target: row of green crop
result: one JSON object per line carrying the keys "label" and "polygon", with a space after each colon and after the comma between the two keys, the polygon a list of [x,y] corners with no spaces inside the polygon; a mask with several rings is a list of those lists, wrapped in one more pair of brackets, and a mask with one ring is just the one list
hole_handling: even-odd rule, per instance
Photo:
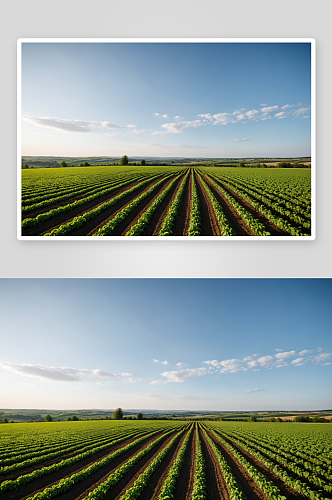
{"label": "row of green crop", "polygon": [[161,490],[157,500],[168,500],[173,497],[173,492],[175,489],[177,481],[180,475],[185,455],[192,432],[192,427],[191,427],[185,438],[181,447],[173,463],[171,468],[168,473]]}
{"label": "row of green crop", "polygon": [[[93,219],[103,212],[117,203],[121,200],[150,183],[154,179],[150,179],[143,181],[129,189],[123,192],[111,199],[94,208],[80,216],[75,217],[70,221],[51,231],[45,234],[44,236],[63,236],[80,227],[86,222]],[[159,183],[163,182],[163,178]]]}
{"label": "row of green crop", "polygon": [[244,179],[242,176],[235,175],[231,176],[227,175],[217,175],[220,180],[225,180],[229,182],[235,182],[245,187],[249,187],[258,193],[262,194],[267,197],[273,200],[278,204],[282,204],[288,208],[291,208],[296,211],[298,208],[302,213],[306,213],[310,219],[310,197],[304,200],[291,197],[284,193],[283,190],[282,185],[278,184],[268,185],[266,183],[260,182],[256,179],[255,180],[248,178],[250,177]]}
{"label": "row of green crop", "polygon": [[226,190],[219,185],[213,177],[209,175],[208,177],[210,181],[217,190],[221,193],[224,198],[226,198],[240,216],[244,221],[253,231],[256,236],[270,236],[270,234],[263,225],[236,201],[234,197],[229,194]]}
{"label": "row of green crop", "polygon": [[[109,465],[113,460],[127,451],[145,441],[149,436],[145,436],[139,439],[138,439],[133,442],[109,455],[103,459],[95,462],[88,467],[66,478],[62,479],[57,483],[49,488],[45,488],[42,492],[37,493],[27,500],[49,500],[61,493],[68,491],[71,487],[87,478],[93,473],[102,467]],[[164,434],[155,440],[142,451],[134,456],[133,458],[125,462],[125,465],[133,461],[138,455],[143,454],[142,456],[147,453],[163,439],[169,434],[174,432],[173,430]]]}
{"label": "row of green crop", "polygon": [[268,220],[274,224],[281,229],[287,232],[293,236],[304,236],[308,235],[308,230],[301,228],[297,228],[293,226],[286,220],[280,217],[274,215],[269,208],[254,199],[245,192],[237,188],[236,194],[246,201],[263,215]]}
{"label": "row of green crop", "polygon": [[132,182],[137,181],[139,182],[142,178],[142,176],[133,176],[120,183],[117,181],[110,182],[101,186],[97,188],[91,189],[86,188],[75,191],[73,191],[69,194],[65,194],[59,195],[55,197],[46,199],[46,200],[26,206],[22,207],[22,214],[30,211],[48,206],[78,195],[89,193],[89,196],[91,196],[99,193],[99,196],[102,196],[113,190],[126,185]]}
{"label": "row of green crop", "polygon": [[167,178],[163,178],[163,179],[156,183],[149,189],[136,198],[122,209],[121,211],[106,224],[96,232],[93,236],[111,236],[115,229],[135,208],[145,199],[149,196],[160,187],[164,183]]}
{"label": "row of green crop", "polygon": [[[94,441],[88,440],[88,445],[86,439],[82,442],[74,443],[76,444],[59,445],[52,449],[49,443],[47,443],[37,451],[28,452],[24,454],[17,454],[13,457],[6,459],[0,461],[1,468],[0,469],[0,474],[8,473],[18,469],[26,467],[28,465],[33,465],[49,459],[58,457],[65,453],[69,453],[86,450],[94,447],[106,441],[107,443],[115,438],[114,437],[98,438]],[[126,432],[122,434],[126,437]]]}
{"label": "row of green crop", "polygon": [[[279,466],[275,464],[251,447],[246,445],[237,443],[252,456],[264,465],[270,470],[271,470],[295,491],[307,497],[311,500],[325,500],[321,492],[314,491],[305,483],[304,483],[297,478],[295,479]],[[240,452],[219,435],[214,433],[218,438],[231,452],[248,471],[251,476],[250,470],[244,465],[246,463],[267,481],[265,477],[249,464]],[[263,491],[268,495],[269,493],[260,486]],[[277,495],[276,500],[281,500]],[[286,500],[283,496],[282,500]],[[233,441],[236,442],[235,438]],[[269,497],[273,500],[273,498]]]}
{"label": "row of green crop", "polygon": [[205,463],[201,443],[200,441],[198,428],[196,426],[196,448],[195,465],[195,469],[192,494],[191,500],[206,500],[206,484]]}
{"label": "row of green crop", "polygon": [[[232,189],[238,194],[242,197],[248,201],[254,206],[254,202],[259,208],[264,207],[271,208],[282,215],[286,216],[306,229],[310,229],[310,222],[292,211],[277,204],[272,201],[268,198],[262,194],[256,192],[246,186],[240,186],[238,182],[233,181],[231,182],[223,180],[223,184]],[[257,200],[261,201],[265,205],[261,205]],[[283,224],[289,223],[283,219]],[[303,211],[300,211],[301,216]],[[292,227],[290,224],[290,228]]]}
{"label": "row of green crop", "polygon": [[[120,187],[128,183],[122,183],[124,184],[119,184],[111,188],[105,189],[94,194],[63,206],[56,208],[44,213],[40,214],[34,218],[27,218],[22,221],[22,229],[35,226],[44,221],[52,218],[58,215],[68,212],[76,207],[83,206],[91,201],[95,200],[106,194],[110,194],[114,191]],[[144,182],[150,182],[149,181]]]}
{"label": "row of green crop", "polygon": [[223,212],[222,208],[211,190],[200,174],[200,179],[202,183],[211,202],[212,206],[220,227],[222,236],[232,236],[236,235],[235,231],[231,226],[228,220]]}
{"label": "row of green crop", "polygon": [[135,225],[132,226],[130,230],[126,234],[126,236],[137,236],[143,233],[146,226],[150,221],[153,215],[157,209],[161,204],[170,191],[171,191],[178,181],[180,176],[178,176],[174,179],[170,183],[162,192],[153,202],[148,208],[141,216]]}
{"label": "row of green crop", "polygon": [[270,481],[244,458],[244,456],[240,453],[232,446],[213,430],[209,429],[216,439],[222,443],[227,449],[238,461],[244,468],[246,470],[257,485],[267,496],[269,500],[287,500],[286,497],[281,494],[280,490],[276,487],[274,483]]}
{"label": "row of green crop", "polygon": [[[67,459],[65,459],[60,462],[34,470],[33,472],[23,475],[14,480],[3,481],[0,486],[0,493],[4,493],[6,491],[16,489],[43,476],[51,474],[64,467],[72,465],[99,452],[133,437],[142,434],[136,431],[135,433],[130,433],[108,443],[100,446],[93,446],[83,449],[79,454]],[[159,431],[155,431],[140,438],[136,443],[143,441]],[[35,465],[40,462],[35,462],[32,460],[27,465]],[[44,462],[45,458],[41,461]]]}
{"label": "row of green crop", "polygon": [[[279,476],[283,478],[284,474],[289,474],[284,469],[280,467],[280,464],[297,476],[303,477],[316,486],[323,488],[324,491],[329,493],[332,492],[332,485],[312,472],[305,471],[290,460],[286,459],[281,455],[275,452],[265,449],[257,444],[254,447],[243,440],[239,440],[238,438],[232,437],[232,442],[234,442],[250,453],[253,456],[262,462],[267,467]],[[303,488],[306,489],[306,485],[304,482],[300,487],[300,492],[302,492]],[[269,457],[278,462],[279,464],[276,464],[268,458]],[[288,480],[292,478],[289,476]]]}
{"label": "row of green crop", "polygon": [[303,204],[301,201],[295,200],[290,201],[287,196],[286,199],[280,195],[280,189],[272,191],[272,192],[257,184],[251,181],[244,182],[243,180],[240,180],[236,177],[230,179],[227,176],[223,177],[218,176],[219,179],[238,186],[243,188],[250,189],[253,195],[262,196],[264,200],[269,200],[265,202],[272,204],[275,207],[284,207],[287,209],[291,210],[291,213],[295,213],[303,216],[309,219],[311,218],[310,205]]}
{"label": "row of green crop", "polygon": [[89,500],[99,500],[104,498],[111,487],[118,483],[121,478],[127,473],[129,469],[137,463],[155,447],[166,437],[170,435],[174,431],[170,431],[157,439],[141,451],[128,460],[111,474],[106,480],[91,492],[90,492],[86,498]]}
{"label": "row of green crop", "polygon": [[258,170],[246,169],[218,168],[201,168],[202,171],[216,175],[221,178],[238,179],[246,184],[250,183],[254,183],[262,189],[272,192],[292,202],[297,202],[309,207],[311,202],[310,200],[311,192],[311,171],[295,170]]}
{"label": "row of green crop", "polygon": [[[278,451],[278,456],[284,459],[288,459],[292,464],[296,464],[311,472],[305,477],[309,477],[310,473],[323,475],[332,482],[332,468],[326,464],[322,465],[320,461],[316,459],[314,464],[312,461],[312,457],[306,457],[298,451],[298,457],[294,453],[293,447],[291,446],[291,451],[278,443],[273,442],[265,439],[250,436],[240,433],[235,433],[227,431],[223,433],[231,438],[234,437],[259,447],[263,453],[268,452],[276,453],[276,448]],[[283,440],[283,446],[285,443]]]}
{"label": "row of green crop", "polygon": [[247,500],[236,480],[233,475],[230,467],[212,439],[210,438],[205,429],[203,429],[204,434],[211,447],[213,452],[217,459],[228,490],[229,494],[231,500]]}
{"label": "row of green crop", "polygon": [[195,180],[194,174],[192,171],[191,178],[192,185],[191,200],[191,206],[189,226],[188,232],[188,236],[201,236],[201,224],[200,205]]}
{"label": "row of green crop", "polygon": [[165,218],[162,226],[157,236],[168,236],[172,234],[173,229],[176,218],[178,214],[179,209],[183,194],[186,183],[190,173],[186,173],[184,178],[169,210]]}
{"label": "row of green crop", "polygon": [[174,445],[180,438],[185,431],[186,430],[182,430],[175,436],[172,439],[166,446],[152,461],[144,471],[137,479],[134,483],[132,487],[127,490],[124,495],[122,495],[120,500],[135,500],[139,497],[141,493],[148,483],[152,475],[164,460],[171,449]]}

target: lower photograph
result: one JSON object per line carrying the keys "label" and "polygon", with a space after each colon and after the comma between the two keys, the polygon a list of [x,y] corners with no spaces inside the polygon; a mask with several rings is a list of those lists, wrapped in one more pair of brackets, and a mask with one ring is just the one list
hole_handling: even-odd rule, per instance
{"label": "lower photograph", "polygon": [[212,279],[0,279],[1,341],[0,374],[0,500],[100,500],[219,500],[332,500],[332,349],[331,318],[332,282],[330,278]]}

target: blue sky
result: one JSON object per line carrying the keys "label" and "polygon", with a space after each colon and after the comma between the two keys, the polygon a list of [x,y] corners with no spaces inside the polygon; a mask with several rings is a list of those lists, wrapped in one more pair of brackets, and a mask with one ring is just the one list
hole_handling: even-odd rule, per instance
{"label": "blue sky", "polygon": [[283,157],[310,156],[311,67],[309,43],[25,43],[22,48],[22,155],[84,156],[129,156],[234,157]]}
{"label": "blue sky", "polygon": [[0,307],[2,322],[0,372],[1,380],[0,396],[2,408],[52,408],[56,409],[113,408],[224,410],[291,410],[330,409],[332,372],[331,315],[332,279],[0,279]]}

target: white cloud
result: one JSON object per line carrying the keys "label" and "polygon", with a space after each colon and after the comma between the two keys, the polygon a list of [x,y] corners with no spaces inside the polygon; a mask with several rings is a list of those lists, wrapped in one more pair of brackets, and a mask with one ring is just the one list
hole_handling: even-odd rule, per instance
{"label": "white cloud", "polygon": [[275,106],[265,107],[261,108],[261,112],[264,113],[269,113],[278,109],[278,107],[276,104]]}
{"label": "white cloud", "polygon": [[166,360],[161,363],[164,365],[168,365],[168,364],[167,360]]}
{"label": "white cloud", "polygon": [[168,380],[155,380],[150,383],[150,385],[163,385],[171,383],[183,383],[188,379],[194,377],[198,377],[208,374],[207,370],[205,367],[190,369],[184,369],[177,371],[167,371],[160,374]]}
{"label": "white cloud", "polygon": [[155,363],[158,363],[160,361],[157,359],[153,359],[154,364]]}
{"label": "white cloud", "polygon": [[276,358],[281,359],[282,359],[295,356],[296,354],[296,352],[294,351],[291,351],[287,352],[281,352],[275,355]]}
{"label": "white cloud", "polygon": [[287,115],[285,111],[281,111],[283,112],[280,112],[274,115],[277,119],[287,118],[286,117]]}
{"label": "white cloud", "polygon": [[278,348],[276,348],[275,351],[282,352],[282,349]]}
{"label": "white cloud", "polygon": [[155,113],[155,116],[159,116],[159,113]]}
{"label": "white cloud", "polygon": [[167,118],[167,114],[165,114],[161,116],[164,118]]}
{"label": "white cloud", "polygon": [[210,361],[205,361],[202,363],[207,364],[208,364],[216,368],[220,368],[218,367],[220,366],[218,361],[216,360],[208,360]]}
{"label": "white cloud", "polygon": [[67,382],[79,382],[86,378],[98,379],[126,377],[133,375],[128,373],[116,374],[98,369],[91,370],[70,368],[66,367],[50,367],[33,364],[14,364],[6,362],[2,362],[5,368],[11,371],[29,376],[42,378],[54,381]]}
{"label": "white cloud", "polygon": [[265,389],[255,388],[256,389],[251,389],[243,391],[246,393],[264,392],[265,392]]}
{"label": "white cloud", "polygon": [[262,105],[263,107],[268,105],[264,103],[261,103],[261,107]]}
{"label": "white cloud", "polygon": [[290,363],[293,364],[295,366],[299,366],[305,364],[306,362],[307,361],[303,359],[305,358],[300,357],[295,359]]}
{"label": "white cloud", "polygon": [[310,112],[310,107],[303,107],[293,111],[292,114],[295,116],[299,116],[299,115],[307,113],[309,110]]}
{"label": "white cloud", "polygon": [[313,357],[311,361],[315,363],[319,363],[328,359],[332,356],[332,352],[328,353],[323,353],[318,355],[314,357]]}
{"label": "white cloud", "polygon": [[196,128],[202,126],[202,121],[200,120],[196,120],[192,121],[187,121],[172,123],[167,123],[162,125],[161,127],[167,130],[163,131],[157,131],[152,133],[152,135],[163,135],[177,133],[181,133],[185,130],[191,128]]}
{"label": "white cloud", "polygon": [[39,126],[62,130],[66,132],[81,133],[90,133],[93,129],[102,130],[126,129],[129,126],[121,126],[107,121],[103,122],[94,122],[90,121],[78,120],[60,119],[56,117],[34,117],[23,115],[24,120]]}
{"label": "white cloud", "polygon": [[262,357],[261,357],[257,359],[258,363],[262,366],[260,367],[270,367],[272,363],[273,359],[273,357],[269,355],[267,355]]}
{"label": "white cloud", "polygon": [[233,141],[235,142],[241,142],[252,141],[252,139],[248,138],[243,138],[241,139],[237,139]]}
{"label": "white cloud", "polygon": [[220,362],[221,367],[220,373],[227,373],[227,372],[231,373],[235,373],[238,371],[245,371],[248,369],[247,368],[243,366],[241,360],[237,359],[228,359],[230,360],[225,360]]}
{"label": "white cloud", "polygon": [[281,109],[284,110],[290,107],[292,107],[292,105],[287,104],[283,106],[282,105]]}
{"label": "white cloud", "polygon": [[259,114],[259,111],[255,109],[254,109],[252,110],[251,110],[245,113],[246,117],[248,117],[250,119],[257,119],[257,115]]}
{"label": "white cloud", "polygon": [[300,356],[304,356],[306,354],[314,352],[311,350],[302,350],[304,351],[300,351],[299,354]]}

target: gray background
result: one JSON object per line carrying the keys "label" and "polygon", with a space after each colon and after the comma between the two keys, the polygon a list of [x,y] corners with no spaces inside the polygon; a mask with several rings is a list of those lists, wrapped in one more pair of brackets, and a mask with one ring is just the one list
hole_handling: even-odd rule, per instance
{"label": "gray background", "polygon": [[[298,0],[231,1],[199,0],[96,0],[92,1],[76,0],[2,0],[1,59],[1,191],[1,242],[0,277],[331,277],[331,204],[332,200],[331,149],[331,51],[332,47],[331,20],[332,2],[323,0],[308,1]],[[16,237],[16,57],[16,40],[25,37],[177,37],[181,38],[228,37],[309,37],[317,40],[317,236],[315,241],[159,241],[18,241]]]}

